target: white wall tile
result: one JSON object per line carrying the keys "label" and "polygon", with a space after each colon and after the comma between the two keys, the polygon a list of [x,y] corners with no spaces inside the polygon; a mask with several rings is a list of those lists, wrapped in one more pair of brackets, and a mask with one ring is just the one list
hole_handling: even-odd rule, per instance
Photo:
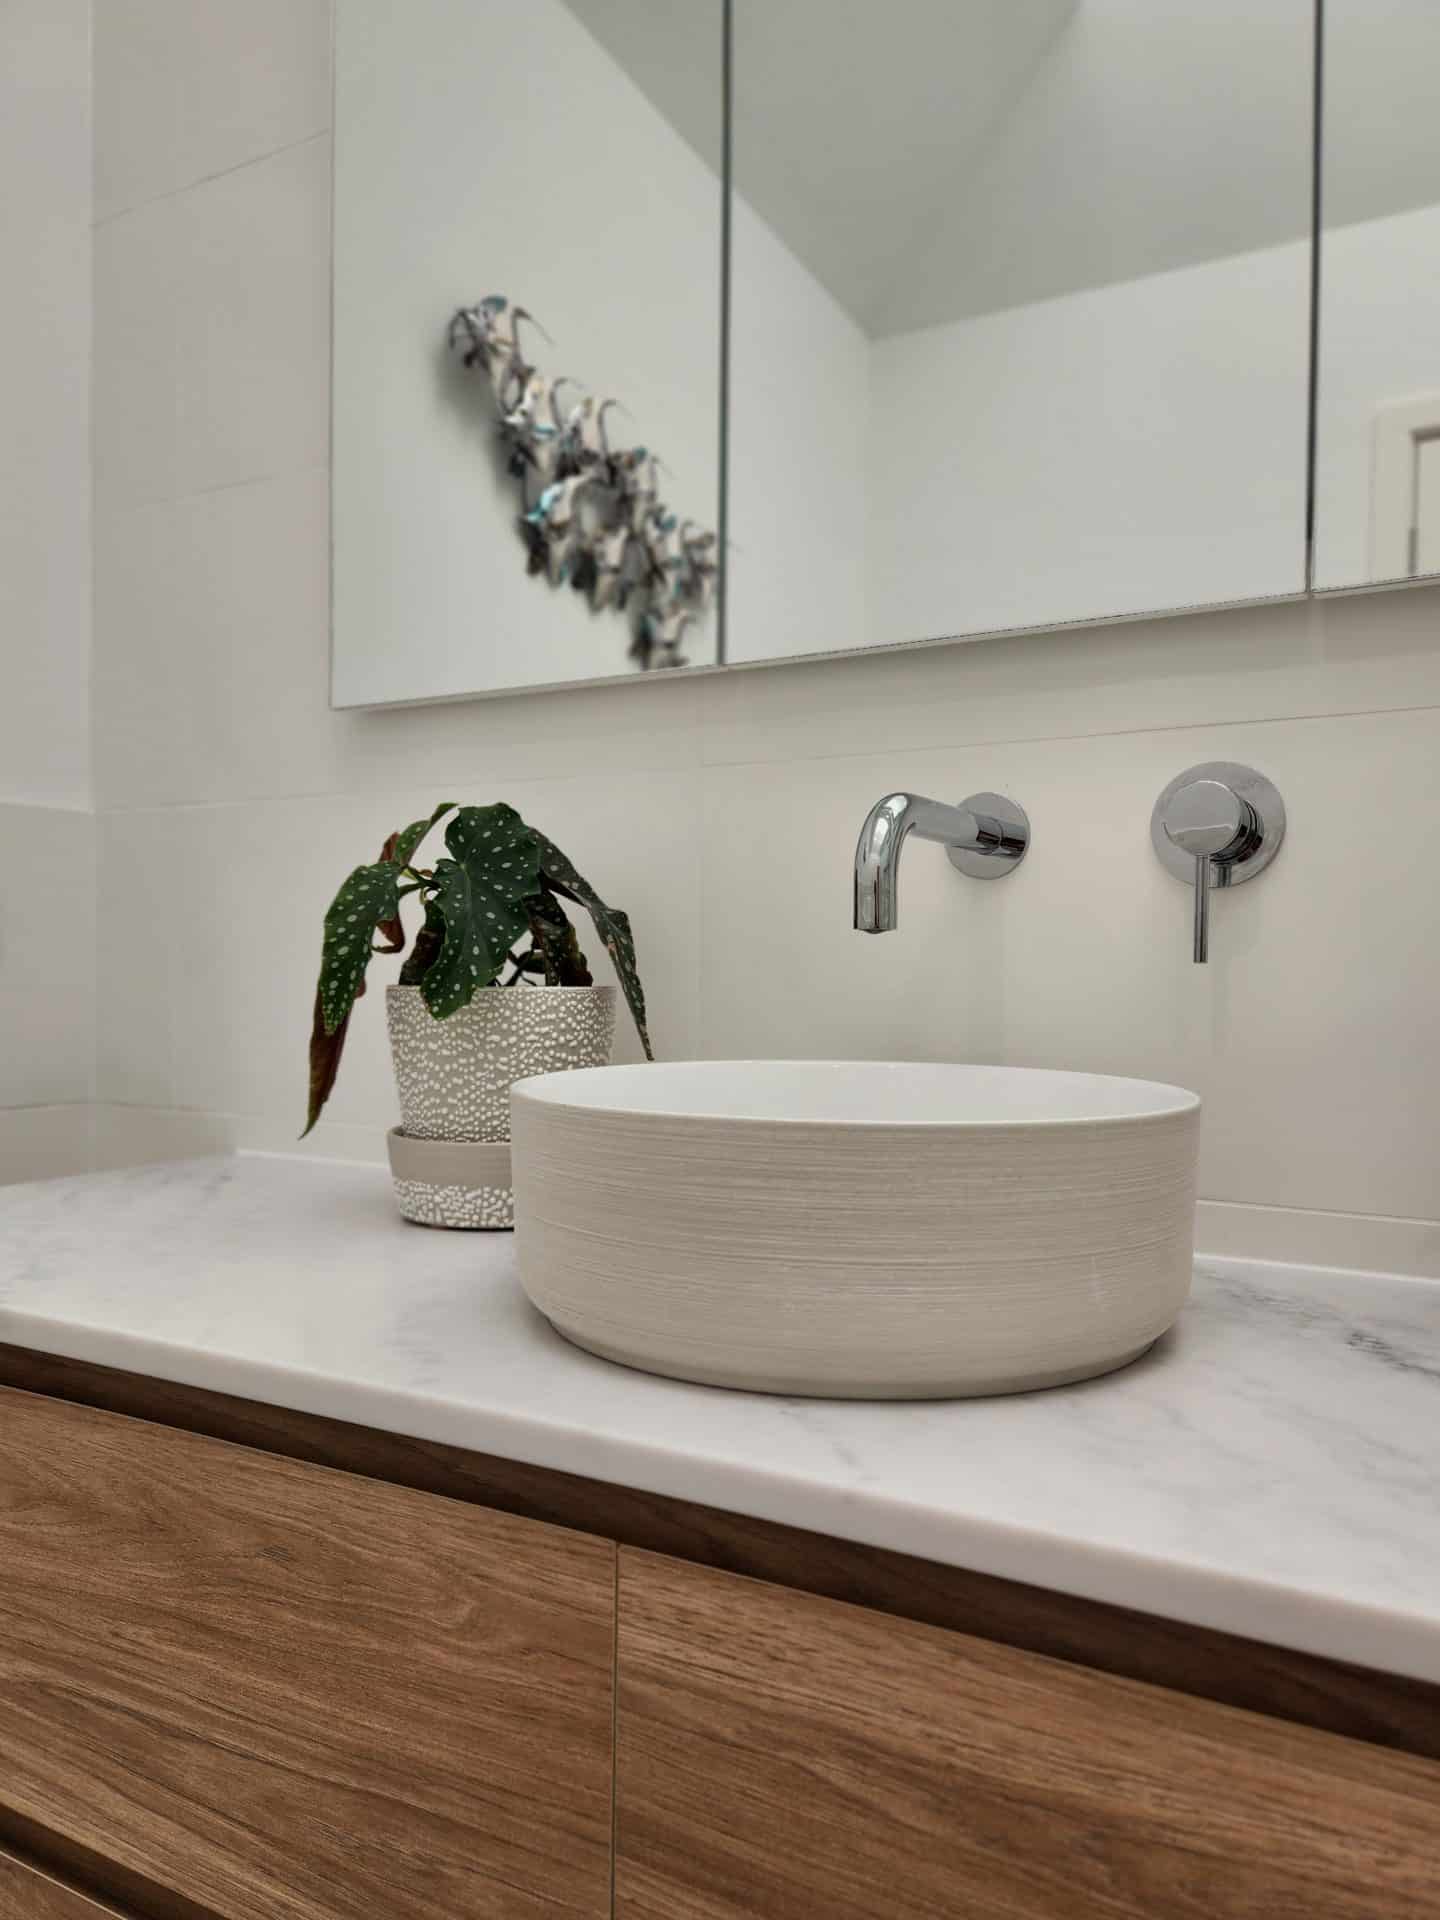
{"label": "white wall tile", "polygon": [[144,1106],[99,1104],[93,1110],[91,1163],[96,1171],[231,1152],[237,1147],[236,1127],[227,1116]]}
{"label": "white wall tile", "polygon": [[98,0],[94,29],[95,120],[94,147],[94,202],[97,221],[166,193],[183,184],[175,176],[177,89],[172,44],[178,0]]}
{"label": "white wall tile", "polygon": [[89,39],[89,0],[8,0],[0,12],[0,260],[4,262],[4,294],[0,301],[0,415],[5,454],[0,464],[0,633],[5,636],[4,694],[0,701],[0,800],[81,809],[89,805],[89,369],[91,329]]}
{"label": "white wall tile", "polygon": [[[1440,885],[1390,822],[1430,817],[1440,748],[1440,709],[974,748],[961,758],[931,749],[706,773],[702,1048],[709,1055],[820,1053],[989,1060],[1136,1074],[1194,1086],[1206,1100],[1201,1191],[1210,1199],[1432,1219],[1439,1217],[1440,1007],[1432,985],[1440,924]],[[1186,765],[1217,757],[1246,759],[1269,773],[1285,796],[1292,826],[1282,855],[1262,879],[1216,901],[1210,966],[1189,962],[1189,895],[1156,861],[1147,835],[1150,809],[1163,784]],[[873,939],[850,932],[850,862],[866,809],[885,791],[908,787],[952,800],[983,787],[1012,795],[1030,811],[1035,838],[1024,866],[1004,881],[970,884],[951,870],[938,848],[912,842],[905,853],[900,930]],[[1344,787],[1367,796],[1350,809],[1336,803]]]}
{"label": "white wall tile", "polygon": [[[296,1141],[294,1110],[263,1115],[240,1115],[155,1106],[101,1104],[94,1109],[93,1166],[101,1169],[220,1153],[245,1152],[345,1161],[373,1166],[382,1181],[389,1182],[385,1126],[374,1123],[341,1124],[324,1118],[304,1141]],[[0,1142],[4,1139],[5,1114],[0,1113]]]}
{"label": "white wall tile", "polygon": [[94,342],[92,377],[92,444],[94,497],[97,513],[109,505],[132,506],[173,496],[178,483],[179,423],[177,377],[179,312],[186,267],[182,257],[182,210],[174,200],[150,204],[96,230],[93,242]]}
{"label": "white wall tile", "polygon": [[101,812],[97,821],[97,870],[98,924],[104,936],[96,986],[95,1093],[99,1101],[166,1107],[175,1101],[170,1016],[171,980],[189,938],[190,916],[186,905],[190,876],[181,862],[185,846],[174,811]]}
{"label": "white wall tile", "polygon": [[705,759],[716,764],[1014,739],[1037,739],[1440,703],[1440,588],[1429,586],[1389,594],[1214,612],[946,646],[907,649],[730,674],[704,683]]}
{"label": "white wall tile", "polygon": [[114,807],[305,792],[324,782],[330,731],[325,696],[327,661],[327,477],[322,467],[294,475],[99,515],[96,531],[96,789],[103,805]]}
{"label": "white wall tile", "polygon": [[640,683],[390,710],[329,714],[329,750],[325,779],[330,790],[354,790],[372,778],[393,785],[418,778],[446,789],[468,781],[463,799],[500,797],[496,783],[538,776],[605,778],[633,773],[675,771],[698,767],[700,755],[699,681],[659,673]]}
{"label": "white wall tile", "polygon": [[329,457],[329,274],[330,166],[327,139],[317,138],[199,185],[175,201],[181,259],[176,338],[177,407],[179,424],[178,491],[187,493],[321,464]]}
{"label": "white wall tile", "polygon": [[0,806],[0,867],[10,880],[0,904],[0,1107],[45,1106],[87,1101],[93,1095],[96,979],[95,821],[92,815],[70,810]]}
{"label": "white wall tile", "polygon": [[709,769],[704,780],[701,1052],[708,1057],[884,1057],[928,1059],[983,1056],[994,1027],[988,1001],[1000,988],[988,977],[1005,905],[998,888],[975,888],[958,923],[937,861],[912,845],[902,875],[902,934],[865,939],[851,931],[853,852],[860,825],[876,798],[908,780],[940,797],[960,798],[950,766],[936,767],[933,756],[910,754],[885,762],[863,759]]}
{"label": "white wall tile", "polygon": [[328,480],[322,467],[281,478],[128,509],[102,509],[96,526],[96,788],[104,807],[122,807],[359,791],[371,784],[414,791],[414,812],[453,789],[463,799],[495,798],[497,783],[526,775],[665,769],[699,764],[698,682],[660,675],[633,689],[607,687],[377,713],[331,711],[328,705]]}
{"label": "white wall tile", "polygon": [[1440,1220],[1396,1220],[1386,1216],[1203,1201],[1197,1207],[1196,1244],[1198,1255],[1296,1263],[1322,1268],[1357,1269],[1440,1280]]}
{"label": "white wall tile", "polygon": [[0,1184],[64,1176],[90,1170],[93,1164],[94,1108],[88,1103],[46,1107],[0,1108]]}
{"label": "white wall tile", "polygon": [[328,279],[329,165],[326,141],[317,138],[166,199],[150,202],[99,227],[95,236],[94,494],[100,508],[134,506],[324,464],[328,457]]}
{"label": "white wall tile", "polygon": [[95,196],[97,218],[103,219],[310,137],[328,127],[330,111],[330,11],[328,0],[247,0],[245,5],[196,4],[196,0],[98,0],[95,22],[96,121]]}

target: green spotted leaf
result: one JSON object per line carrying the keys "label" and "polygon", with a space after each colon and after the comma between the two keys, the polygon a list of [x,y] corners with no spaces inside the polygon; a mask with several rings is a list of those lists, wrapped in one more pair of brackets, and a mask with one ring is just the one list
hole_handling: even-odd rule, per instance
{"label": "green spotted leaf", "polygon": [[[446,802],[437,806],[431,815],[389,835],[382,848],[380,861],[394,863],[400,870],[408,866],[420,844],[434,824],[456,804]],[[404,927],[398,914],[377,924],[378,943],[375,950],[387,954],[403,953],[405,942]],[[401,895],[418,890],[421,883],[417,879],[400,890]]]}
{"label": "green spotted leaf", "polygon": [[608,907],[565,855],[544,836],[536,832],[541,876],[555,892],[586,908],[608,952],[648,1060],[654,1057],[646,1022],[645,996],[638,972],[633,935],[628,917],[623,911]]}
{"label": "green spotted leaf", "polygon": [[431,1014],[438,1019],[447,1017],[469,1002],[475,991],[492,983],[499,964],[492,959],[488,943],[481,941],[474,927],[475,905],[468,870],[450,859],[438,860],[434,872],[435,891],[427,903],[428,913],[440,931],[440,946],[419,984]]}
{"label": "green spotted leaf", "polygon": [[[307,1119],[301,1138],[312,1130],[334,1086],[348,1030],[349,1020],[348,1014],[332,1034],[326,1028],[320,993],[317,989],[312,1021],[312,1028],[309,1046],[309,1069]],[[359,992],[364,993],[363,980]]]}
{"label": "green spotted leaf", "polygon": [[453,858],[436,862],[433,893],[429,903],[443,930],[440,949],[420,984],[433,1016],[443,1019],[468,1003],[474,992],[493,983],[511,949],[531,925],[526,902],[539,888],[539,842],[514,809],[502,804],[489,807],[461,809],[447,827],[446,844]]}
{"label": "green spotted leaf", "polygon": [[455,803],[445,802],[436,807],[430,816],[416,821],[389,836],[380,856],[382,861],[391,861],[402,867],[409,865],[424,838],[443,815],[454,808]]}
{"label": "green spotted leaf", "polygon": [[398,922],[397,867],[384,861],[352,870],[325,915],[320,978],[317,984],[309,1050],[309,1084],[305,1134],[313,1128],[335,1083],[354,1002],[364,991],[364,978],[375,930]]}
{"label": "green spotted leaf", "polygon": [[[353,870],[326,913],[321,973],[316,992],[310,1047],[307,1133],[313,1127],[334,1084],[354,1003],[365,992],[365,972],[371,952],[401,953],[406,942],[398,907],[405,894],[419,893],[425,919],[399,977],[403,984],[419,984],[432,1014],[442,1019],[467,1004],[477,990],[494,985],[508,959],[520,975],[542,976],[549,985],[588,985],[591,973],[561,900],[586,908],[611,957],[646,1052],[653,1059],[628,916],[606,905],[558,848],[533,830],[507,805],[457,809],[445,802],[430,815],[388,836],[378,862]],[[445,814],[453,812],[445,836],[447,852],[431,870],[412,866],[423,839]],[[530,947],[516,958],[513,951],[528,933]]]}
{"label": "green spotted leaf", "polygon": [[333,1035],[347,1018],[362,985],[376,927],[398,917],[397,868],[386,861],[354,868],[335,897],[325,916],[319,996],[325,1031]]}
{"label": "green spotted leaf", "polygon": [[539,837],[522,819],[516,810],[503,802],[488,806],[460,808],[446,830],[446,846],[455,859],[490,877],[486,884],[496,889],[509,889],[522,882],[524,892],[533,891],[539,876]]}

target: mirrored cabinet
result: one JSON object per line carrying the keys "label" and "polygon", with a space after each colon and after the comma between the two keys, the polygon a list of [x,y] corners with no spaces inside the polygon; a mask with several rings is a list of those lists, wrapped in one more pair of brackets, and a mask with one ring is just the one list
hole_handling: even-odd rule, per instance
{"label": "mirrored cabinet", "polygon": [[[1028,627],[1299,592],[1304,584],[1312,22],[1305,0],[1227,1],[1200,9],[1170,0],[914,0],[836,10],[820,0],[735,0],[734,232],[732,250],[730,658],[738,660]],[[775,437],[799,453],[778,517],[768,480]]]}
{"label": "mirrored cabinet", "polygon": [[1440,111],[1440,10],[1429,0],[1324,0],[1316,410],[1314,586],[1321,591],[1440,575]]}
{"label": "mirrored cabinet", "polygon": [[983,0],[893,0],[885,7],[818,0],[536,0],[519,11],[488,0],[336,0],[333,701],[340,707],[418,701],[985,635],[1276,599],[1440,573],[1440,13],[1425,0]]}

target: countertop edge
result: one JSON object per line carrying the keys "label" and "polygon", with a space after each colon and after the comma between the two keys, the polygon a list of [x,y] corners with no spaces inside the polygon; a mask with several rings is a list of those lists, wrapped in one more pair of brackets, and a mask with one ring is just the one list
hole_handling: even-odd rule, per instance
{"label": "countertop edge", "polygon": [[[1005,1526],[981,1517],[959,1517],[742,1466],[680,1458],[660,1446],[598,1436],[591,1431],[361,1382],[336,1383],[303,1369],[205,1352],[115,1330],[94,1330],[0,1307],[0,1341],[23,1350],[363,1428],[406,1440],[431,1443],[791,1529],[1090,1602],[1427,1685],[1440,1685],[1440,1625],[1426,1618],[1311,1593],[1302,1588],[1226,1574],[1206,1567]],[[796,1517],[797,1495],[809,1506],[803,1520]]]}

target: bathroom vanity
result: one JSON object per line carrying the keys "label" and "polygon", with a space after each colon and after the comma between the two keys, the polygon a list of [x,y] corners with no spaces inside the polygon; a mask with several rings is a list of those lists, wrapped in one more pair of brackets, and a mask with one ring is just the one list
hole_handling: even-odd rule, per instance
{"label": "bathroom vanity", "polygon": [[1440,1605],[1433,1433],[1440,1386],[1440,1291],[1431,1282],[1205,1261],[1178,1329],[1127,1372],[1046,1395],[929,1405],[846,1404],[733,1394],[621,1370],[566,1345],[520,1296],[509,1237],[426,1233],[395,1221],[379,1169],[240,1156],[9,1188],[0,1200],[0,1913],[4,1920],[245,1920],[460,1916],[984,1916],[1385,1920],[1440,1911]]}

